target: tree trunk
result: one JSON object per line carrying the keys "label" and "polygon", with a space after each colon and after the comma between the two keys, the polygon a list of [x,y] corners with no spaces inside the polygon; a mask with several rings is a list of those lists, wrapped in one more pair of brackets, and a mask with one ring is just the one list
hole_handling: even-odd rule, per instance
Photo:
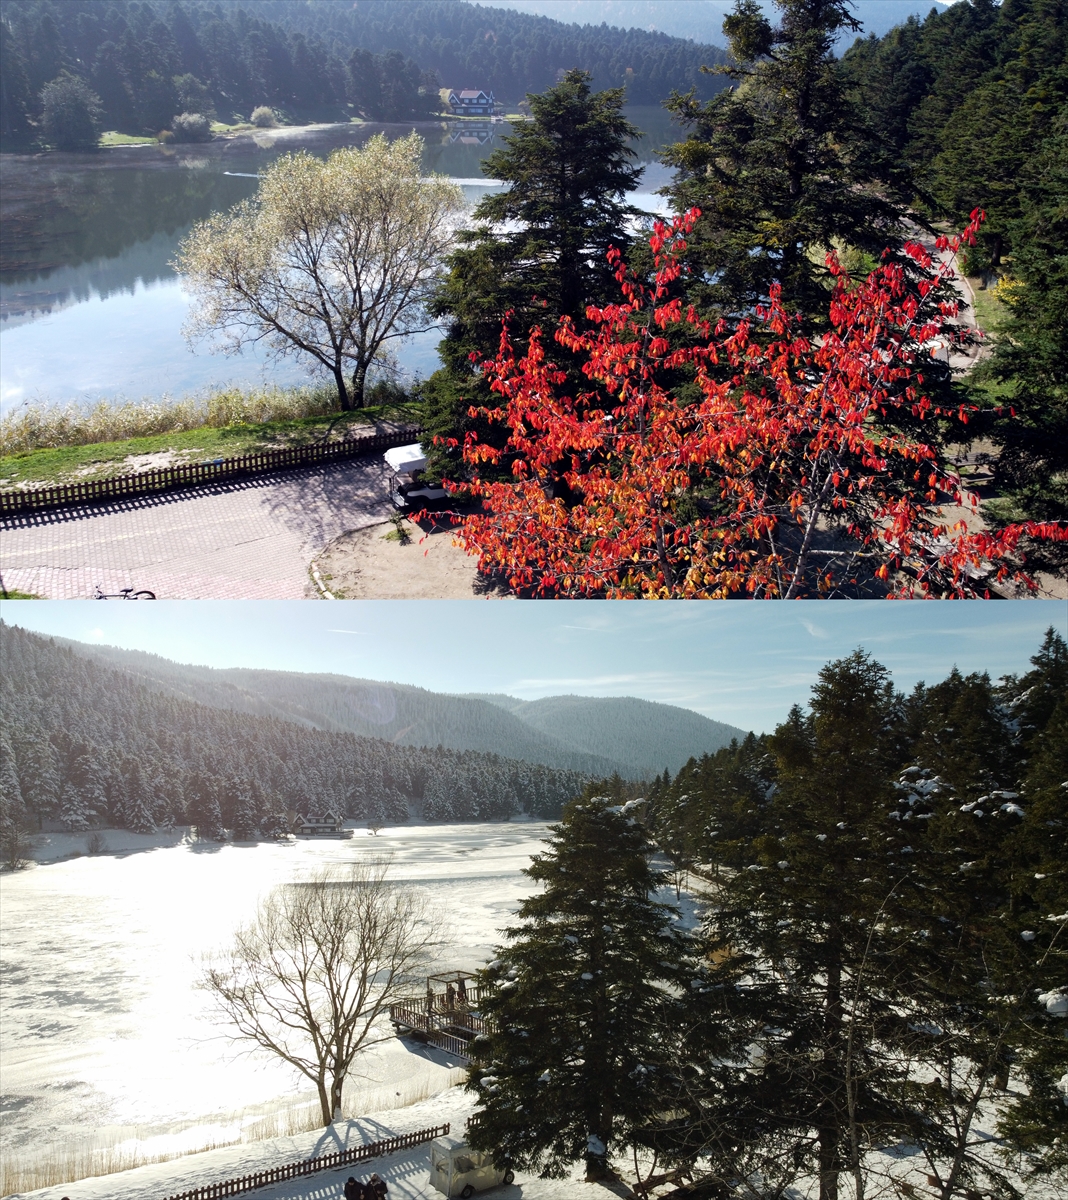
{"label": "tree trunk", "polygon": [[352,405],[346,383],[344,374],[340,366],[335,366],[333,373],[338,393],[340,410],[346,412],[352,410]]}
{"label": "tree trunk", "polygon": [[332,1097],[326,1086],[325,1079],[320,1077],[316,1082],[319,1101],[321,1108],[322,1123],[324,1128],[330,1126],[333,1120],[333,1109],[331,1101]]}
{"label": "tree trunk", "polygon": [[369,364],[360,361],[357,366],[352,377],[352,409],[358,409],[364,407],[365,401],[365,394],[366,378]]}
{"label": "tree trunk", "polygon": [[838,1130],[824,1126],[819,1131],[818,1137],[819,1177],[819,1200],[838,1200]]}

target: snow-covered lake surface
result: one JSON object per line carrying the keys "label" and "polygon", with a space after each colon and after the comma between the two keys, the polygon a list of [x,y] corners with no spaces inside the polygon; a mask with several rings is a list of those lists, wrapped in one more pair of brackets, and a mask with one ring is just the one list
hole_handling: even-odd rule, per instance
{"label": "snow-covered lake surface", "polygon": [[[0,1080],[4,1154],[22,1156],[46,1146],[92,1136],[114,1143],[134,1138],[151,1152],[230,1141],[245,1123],[309,1101],[313,1094],[294,1070],[231,1045],[211,1018],[208,997],[195,986],[206,953],[226,943],[272,887],[360,857],[393,855],[392,877],[424,890],[444,919],[440,967],[473,968],[486,961],[518,904],[533,886],[520,872],[541,847],[545,824],[517,823],[386,828],[375,838],[359,830],[352,841],[300,841],[290,844],[225,845],[184,843],[136,852],[55,861],[0,878],[0,1030]],[[446,1088],[458,1078],[455,1061],[444,1053],[391,1040],[362,1065],[365,1078],[357,1081],[346,1116],[382,1109]],[[136,835],[107,834],[115,850],[136,841]],[[62,849],[62,837],[53,837],[53,850]]]}

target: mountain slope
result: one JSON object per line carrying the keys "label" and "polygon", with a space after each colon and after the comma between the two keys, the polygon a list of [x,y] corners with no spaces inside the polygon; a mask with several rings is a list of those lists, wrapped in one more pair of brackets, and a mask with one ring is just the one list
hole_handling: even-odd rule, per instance
{"label": "mountain slope", "polygon": [[56,638],[75,653],[125,671],[155,691],[214,707],[261,716],[271,716],[330,732],[347,732],[410,746],[424,746],[491,753],[591,775],[609,774],[620,765],[614,760],[564,744],[497,707],[481,700],[445,695],[411,686],[331,675],[248,669],[220,669],[175,663],[155,655],[105,646],[95,646]]}
{"label": "mountain slope", "polygon": [[154,654],[56,639],[75,653],[129,673],[152,690],[218,708],[294,721],[316,729],[385,739],[396,744],[485,752],[598,777],[618,772],[629,778],[650,778],[667,768],[676,772],[689,757],[716,750],[744,732],[681,708],[630,698],[553,697],[528,702],[505,696],[446,695],[411,686],[332,675],[248,669],[220,669],[175,663]]}
{"label": "mountain slope", "polygon": [[690,758],[716,750],[745,735],[741,729],[718,722],[684,708],[628,697],[597,698],[566,695],[525,702],[506,696],[486,696],[482,698],[505,709],[536,730],[578,750],[593,751],[619,763],[625,777],[650,779],[667,768],[674,773]]}

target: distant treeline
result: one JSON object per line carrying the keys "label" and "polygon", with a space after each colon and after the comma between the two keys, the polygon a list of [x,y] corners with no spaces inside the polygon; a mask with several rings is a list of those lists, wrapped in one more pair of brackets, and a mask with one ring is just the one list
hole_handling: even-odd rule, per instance
{"label": "distant treeline", "polygon": [[590,70],[598,87],[627,85],[630,103],[659,104],[673,88],[710,94],[720,85],[699,68],[724,59],[721,51],[652,32],[576,26],[513,12],[457,3],[384,0],[354,5],[192,0],[5,0],[0,26],[0,130],[5,146],[14,147],[42,139],[42,89],[67,74],[83,81],[99,99],[101,127],[129,134],[155,134],[170,127],[178,113],[202,113],[231,123],[263,105],[300,117],[338,120],[353,115],[388,121],[425,119],[440,111],[440,86],[484,88],[513,103],[556,82],[565,69],[577,66]]}
{"label": "distant treeline", "polygon": [[306,814],[333,811],[361,821],[404,822],[412,805],[434,820],[500,820],[523,811],[551,818],[585,785],[584,775],[483,753],[397,745],[387,741],[313,729],[287,721],[217,709],[155,692],[127,673],[103,667],[47,639],[14,627],[2,626],[0,668],[5,684],[0,700],[0,826],[38,828],[44,820],[59,820],[72,832],[106,824],[142,832],[173,824],[194,824],[203,837],[222,837],[225,829],[245,839],[279,832],[287,808]]}
{"label": "distant treeline", "polygon": [[189,3],[185,5],[116,0],[8,0],[0,20],[0,73],[3,77],[0,128],[5,144],[17,146],[38,137],[44,87],[67,73],[84,81],[100,100],[102,127],[130,134],[152,134],[170,128],[176,113],[195,112],[229,121],[248,118],[254,107],[265,106],[304,116],[343,120],[351,114],[384,120],[422,119],[438,111],[438,80],[427,77],[413,61],[395,50],[378,56],[336,44],[330,50],[318,37],[287,31],[259,15],[260,8]]}
{"label": "distant treeline", "polygon": [[[701,67],[725,63],[727,56],[723,49],[648,30],[574,24],[510,10],[449,0],[362,0],[358,3],[340,4],[325,0],[258,0],[256,11],[286,29],[318,37],[337,54],[341,47],[359,46],[376,53],[398,51],[415,59],[424,70],[435,71],[446,87],[478,87],[493,91],[499,100],[518,102],[528,92],[543,92],[573,67],[591,72],[594,88],[626,86],[628,104],[660,104],[673,89],[683,91],[695,86],[699,94],[708,97],[726,84],[719,77],[701,73]],[[238,8],[241,0],[221,0],[225,12]]]}

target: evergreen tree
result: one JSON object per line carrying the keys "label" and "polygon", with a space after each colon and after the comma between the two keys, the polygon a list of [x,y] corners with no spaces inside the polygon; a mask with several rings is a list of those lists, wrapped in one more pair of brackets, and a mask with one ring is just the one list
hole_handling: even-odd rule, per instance
{"label": "evergreen tree", "polygon": [[656,1107],[659,1077],[671,1070],[676,995],[692,976],[688,942],[673,924],[674,910],[652,898],[664,879],[646,861],[650,848],[643,831],[627,809],[591,789],[566,808],[561,823],[551,827],[547,850],[524,872],[542,889],[520,906],[518,923],[504,931],[509,940],[480,978],[485,991],[480,1006],[494,1028],[468,1083],[479,1099],[478,1115],[470,1134],[474,1146],[493,1151],[495,1159],[550,1176],[562,1176],[570,1164],[585,1159],[588,1180],[606,1177],[612,1154],[632,1144]]}
{"label": "evergreen tree", "polygon": [[15,753],[7,736],[0,732],[0,823],[21,823],[24,816],[24,803],[19,779]]}
{"label": "evergreen tree", "polygon": [[901,245],[903,208],[886,197],[891,164],[874,135],[867,133],[862,112],[849,100],[834,54],[835,40],[845,31],[859,29],[849,0],[775,0],[782,22],[774,29],[755,0],[740,0],[723,25],[736,65],[725,71],[741,83],[702,105],[694,94],[674,94],[666,106],[688,130],[686,140],[667,149],[663,159],[677,170],[668,192],[677,213],[697,206],[703,215],[689,240],[688,261],[694,273],[689,292],[704,308],[728,315],[744,313],[767,299],[772,282],[780,283],[789,308],[814,321],[825,319],[830,279],[823,257],[833,247],[846,252],[846,265],[872,268],[886,249]]}
{"label": "evergreen tree", "polygon": [[[1013,1149],[1022,1153],[1035,1174],[1060,1177],[1068,1171],[1068,1138],[1064,1138],[1065,1108],[1068,1103],[1068,1038],[1064,1035],[1068,1014],[1068,795],[1068,699],[1062,697],[1043,728],[1031,739],[1029,759],[1021,791],[1026,813],[1020,834],[1033,869],[1019,876],[1034,938],[1038,986],[1023,997],[1026,1008],[1016,1046],[1020,1074],[1026,1086],[1016,1103],[1003,1114],[1000,1129]],[[1066,644],[1060,639],[1060,650],[1063,656]]]}
{"label": "evergreen tree", "polygon": [[0,18],[0,143],[6,149],[25,145],[31,137],[30,118],[36,107],[30,87],[22,51],[16,36],[6,20]]}
{"label": "evergreen tree", "polygon": [[[563,315],[583,323],[587,306],[606,303],[618,297],[618,284],[606,257],[610,246],[627,249],[627,221],[636,212],[624,199],[641,178],[629,142],[641,134],[623,115],[624,89],[592,92],[589,73],[573,69],[543,95],[528,95],[533,120],[517,125],[500,148],[481,163],[484,174],[507,185],[503,191],[486,195],[474,210],[474,227],[459,234],[460,245],[448,261],[449,273],[431,310],[445,321],[446,333],[438,349],[445,366],[431,377],[424,390],[427,445],[432,436],[462,440],[466,430],[477,427],[482,441],[501,433],[482,422],[474,426],[466,411],[473,403],[493,406],[497,403],[470,356],[480,359],[497,353],[504,316],[511,312],[510,329],[520,345],[533,323],[552,331]],[[457,451],[429,450],[437,469],[457,468]]]}
{"label": "evergreen tree", "polygon": [[903,1060],[884,1049],[907,1032],[894,1015],[900,940],[888,927],[895,912],[894,890],[909,869],[902,835],[886,832],[886,815],[895,803],[893,781],[899,701],[884,669],[860,651],[821,670],[809,713],[794,709],[768,742],[775,761],[776,787],[755,836],[736,841],[739,868],[716,890],[708,921],[708,982],[690,997],[694,1013],[731,1038],[732,1050],[717,1057],[691,1086],[688,1127],[674,1132],[677,1154],[707,1155],[714,1178],[735,1179],[739,1161],[760,1172],[778,1191],[807,1174],[817,1177],[821,1200],[837,1197],[841,1173],[862,1174],[867,1148],[905,1129],[894,1095],[907,1069]]}
{"label": "evergreen tree", "polygon": [[[997,336],[989,374],[1011,388],[1010,411],[1003,408],[992,422],[993,437],[1000,448],[996,470],[1003,497],[983,506],[999,523],[1027,519],[1068,522],[1068,321],[1064,318],[1068,303],[1068,99],[1051,133],[1022,166],[1013,181],[1020,191],[1020,217],[1008,227],[1014,249],[1010,278],[998,291],[1007,298],[1011,316]],[[1030,547],[1029,560],[1060,575],[1068,568],[1068,543]],[[1068,68],[1064,88],[1068,94]]]}
{"label": "evergreen tree", "polygon": [[139,760],[134,758],[128,762],[124,773],[125,795],[122,817],[122,823],[124,827],[138,833],[149,833],[155,831],[156,825],[152,815],[153,806],[148,783]]}
{"label": "evergreen tree", "polygon": [[187,803],[187,813],[190,823],[196,827],[197,837],[201,839],[220,841],[225,837],[220,806],[214,779],[206,773],[197,773],[191,782]]}

